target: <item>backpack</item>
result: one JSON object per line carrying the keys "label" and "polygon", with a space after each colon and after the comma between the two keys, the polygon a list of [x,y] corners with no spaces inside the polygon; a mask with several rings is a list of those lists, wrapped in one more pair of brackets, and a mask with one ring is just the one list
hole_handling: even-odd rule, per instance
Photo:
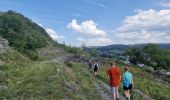
{"label": "backpack", "polygon": [[98,64],[94,64],[94,68],[97,69],[98,69]]}

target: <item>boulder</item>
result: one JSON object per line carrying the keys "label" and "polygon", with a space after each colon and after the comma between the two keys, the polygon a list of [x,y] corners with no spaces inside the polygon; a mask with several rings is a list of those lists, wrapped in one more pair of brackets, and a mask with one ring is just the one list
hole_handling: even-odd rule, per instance
{"label": "boulder", "polygon": [[0,86],[0,92],[7,92],[8,91],[8,87],[6,86]]}
{"label": "boulder", "polygon": [[0,54],[5,52],[7,50],[8,46],[8,41],[5,39],[1,37],[0,38]]}

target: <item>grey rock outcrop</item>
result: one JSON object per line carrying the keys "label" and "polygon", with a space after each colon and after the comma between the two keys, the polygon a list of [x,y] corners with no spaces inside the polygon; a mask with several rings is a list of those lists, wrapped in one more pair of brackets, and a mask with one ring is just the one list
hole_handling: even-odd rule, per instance
{"label": "grey rock outcrop", "polygon": [[5,52],[7,50],[8,46],[8,41],[5,39],[1,37],[0,38],[0,54]]}

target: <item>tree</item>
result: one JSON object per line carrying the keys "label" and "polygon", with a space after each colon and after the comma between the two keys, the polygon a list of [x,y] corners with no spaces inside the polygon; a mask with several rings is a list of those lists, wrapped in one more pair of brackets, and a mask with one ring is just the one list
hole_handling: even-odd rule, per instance
{"label": "tree", "polygon": [[138,63],[145,63],[143,64],[148,65],[154,67],[154,69],[158,69],[162,68],[166,69],[170,69],[170,50],[166,49],[162,49],[158,46],[160,45],[153,44],[150,44],[146,45],[143,49],[135,48],[130,48],[126,50],[125,54],[129,56],[129,58],[130,62],[134,64],[135,66]]}
{"label": "tree", "polygon": [[138,63],[142,63],[143,61],[143,53],[141,49],[137,48],[133,48],[135,47],[131,48],[128,48],[125,53],[128,57],[129,55],[129,60],[132,64],[136,65]]}

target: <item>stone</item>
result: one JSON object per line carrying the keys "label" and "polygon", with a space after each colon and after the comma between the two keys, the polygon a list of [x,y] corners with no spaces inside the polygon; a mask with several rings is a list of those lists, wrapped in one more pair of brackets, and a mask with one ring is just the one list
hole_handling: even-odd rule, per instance
{"label": "stone", "polygon": [[8,46],[8,41],[5,39],[1,37],[0,38],[0,54],[5,52],[7,50]]}

